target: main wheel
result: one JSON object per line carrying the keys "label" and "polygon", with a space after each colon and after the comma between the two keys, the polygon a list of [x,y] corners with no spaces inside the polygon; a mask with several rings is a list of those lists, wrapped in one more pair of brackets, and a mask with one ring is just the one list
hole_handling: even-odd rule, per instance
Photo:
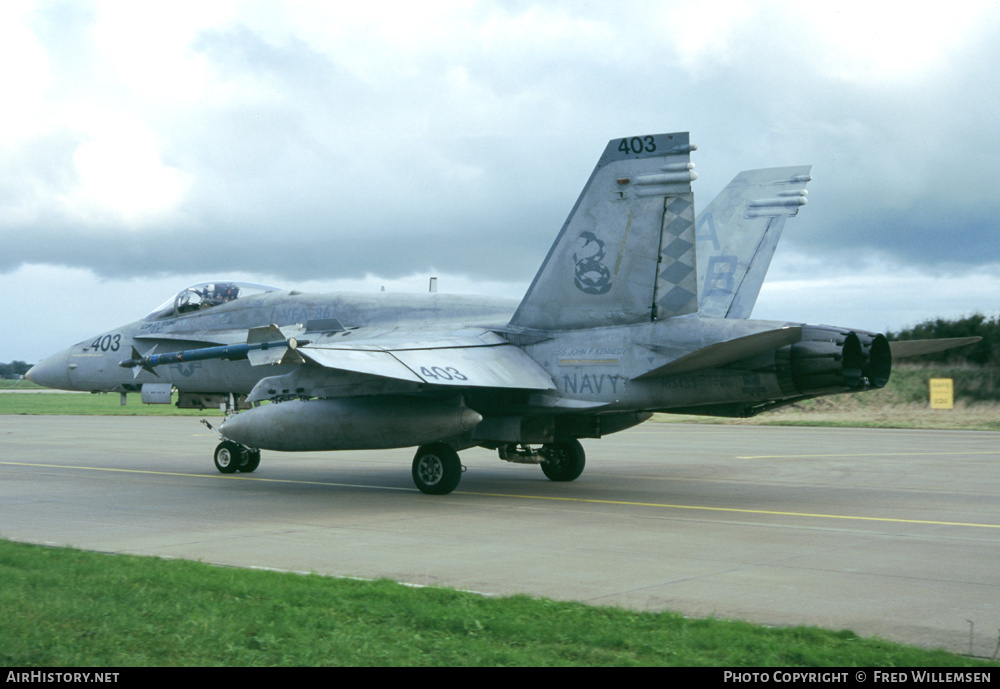
{"label": "main wheel", "polygon": [[239,465],[244,461],[243,456],[243,448],[236,443],[227,440],[220,443],[215,450],[214,457],[215,466],[219,472],[226,474],[234,473],[239,469]]}
{"label": "main wheel", "polygon": [[563,443],[554,443],[543,446],[543,453],[546,457],[546,461],[542,462],[540,466],[546,477],[554,481],[573,481],[581,475],[585,466],[585,452],[578,440],[574,439],[569,442]]}
{"label": "main wheel", "polygon": [[412,475],[414,482],[420,491],[426,494],[443,495],[452,492],[458,485],[461,479],[462,467],[456,451],[445,443],[436,443],[419,447],[413,461],[412,470]]}
{"label": "main wheel", "polygon": [[258,449],[241,448],[243,454],[244,460],[238,467],[239,472],[248,473],[254,472],[259,467],[260,461],[260,450]]}

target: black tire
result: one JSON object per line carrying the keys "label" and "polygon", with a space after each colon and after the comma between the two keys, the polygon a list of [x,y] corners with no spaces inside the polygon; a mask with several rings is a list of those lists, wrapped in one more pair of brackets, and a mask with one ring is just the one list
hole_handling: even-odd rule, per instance
{"label": "black tire", "polygon": [[218,471],[224,474],[229,474],[234,473],[239,469],[239,465],[244,462],[243,453],[243,448],[238,444],[231,441],[224,441],[217,446],[214,455],[214,459],[215,465]]}
{"label": "black tire", "polygon": [[434,443],[419,448],[414,458],[412,466],[412,473],[413,481],[422,493],[434,495],[444,495],[453,491],[458,485],[461,479],[462,469],[457,452],[449,446],[443,443]]}
{"label": "black tire", "polygon": [[542,462],[540,466],[546,477],[553,481],[569,482],[577,479],[582,473],[585,467],[585,452],[578,440],[574,439],[569,442],[563,443],[554,443],[543,446],[543,452],[546,457],[546,461]]}
{"label": "black tire", "polygon": [[242,448],[245,459],[238,467],[238,471],[245,473],[253,473],[259,466],[261,457],[259,448],[252,450],[248,448]]}

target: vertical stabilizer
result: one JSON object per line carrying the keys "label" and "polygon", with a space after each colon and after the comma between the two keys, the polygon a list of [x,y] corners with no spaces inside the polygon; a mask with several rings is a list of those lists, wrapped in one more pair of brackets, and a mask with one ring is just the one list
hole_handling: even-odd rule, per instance
{"label": "vertical stabilizer", "polygon": [[701,316],[721,318],[748,318],[752,311],[787,218],[794,216],[806,201],[806,184],[810,179],[810,165],[743,171],[698,215],[696,230],[700,309]]}
{"label": "vertical stabilizer", "polygon": [[698,308],[693,199],[690,184],[696,178],[690,158],[689,134],[681,133],[635,136],[610,141],[512,320],[510,327],[537,329],[573,329],[636,323],[695,312]]}

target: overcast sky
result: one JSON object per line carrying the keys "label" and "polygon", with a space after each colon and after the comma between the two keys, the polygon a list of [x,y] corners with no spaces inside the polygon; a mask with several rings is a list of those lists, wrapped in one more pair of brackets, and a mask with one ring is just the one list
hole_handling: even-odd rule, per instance
{"label": "overcast sky", "polygon": [[231,1],[155,3],[10,1],[0,6],[0,290],[0,361],[32,361],[145,314],[187,284],[223,277],[315,290],[425,291],[429,275],[439,275],[441,291],[521,297],[609,138],[690,130],[699,179],[693,184],[700,209],[741,169],[812,163],[809,204],[789,223],[753,316],[884,330],[939,316],[996,315],[1000,306],[1000,263],[996,227],[1000,211],[1000,4],[959,2],[946,12],[939,3],[667,2],[482,2],[370,3]]}

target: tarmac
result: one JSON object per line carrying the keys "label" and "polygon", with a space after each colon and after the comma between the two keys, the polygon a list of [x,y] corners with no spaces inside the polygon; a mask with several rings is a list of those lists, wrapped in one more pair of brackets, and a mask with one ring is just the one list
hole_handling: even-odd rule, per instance
{"label": "tarmac", "polygon": [[987,657],[996,652],[1000,627],[1000,435],[987,432],[766,427],[650,423],[600,440],[584,440],[588,468],[575,483],[550,483],[537,466],[507,464],[485,449],[466,450],[460,455],[467,470],[455,494],[429,497],[414,489],[409,473],[414,449],[302,454],[264,453],[257,473],[222,476],[210,459],[218,437],[191,417],[0,416],[0,538],[107,552],[190,559],[219,564],[367,578],[384,577],[411,584],[453,587],[492,595],[523,594],[644,610],[672,610],[693,616],[740,619],[768,625],[812,625]]}

